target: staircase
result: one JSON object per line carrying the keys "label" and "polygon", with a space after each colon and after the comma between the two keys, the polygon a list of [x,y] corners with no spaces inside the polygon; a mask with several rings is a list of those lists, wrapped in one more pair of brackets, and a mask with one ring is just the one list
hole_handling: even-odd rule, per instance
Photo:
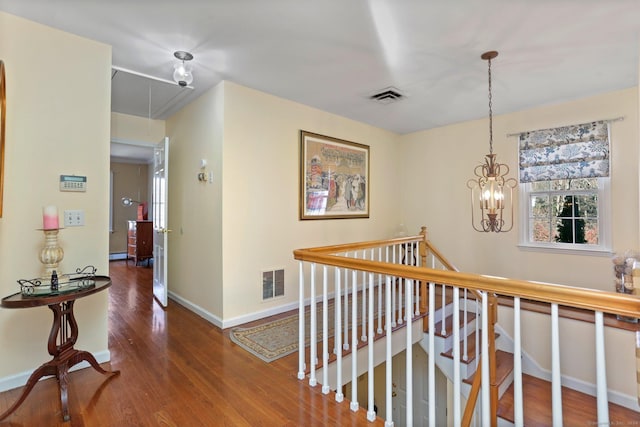
{"label": "staircase", "polygon": [[[514,395],[513,378],[514,356],[510,350],[513,346],[512,339],[505,334],[497,332],[495,336],[496,344],[496,379],[499,401],[497,410],[499,426],[514,426]],[[551,412],[551,382],[524,373],[523,378],[524,412],[524,426],[548,426],[553,424]],[[436,338],[435,364],[451,382],[453,378],[453,318],[451,297],[447,295],[447,305],[436,310],[435,317],[436,330],[434,334]],[[464,316],[461,311],[459,328],[461,340],[458,344],[460,349],[461,361],[460,369],[463,380],[462,394],[468,398],[478,365],[476,354],[476,339],[482,335],[476,333],[476,324],[478,320],[473,312],[467,314],[467,341],[465,354],[464,335]],[[566,425],[597,425],[596,397],[562,386],[563,404],[563,417]],[[611,403],[609,405],[611,423],[639,422],[640,414],[624,407]],[[420,342],[421,347],[428,353],[428,344],[429,331]],[[475,308],[475,300],[473,300],[469,306]],[[444,315],[444,334],[442,325]]]}
{"label": "staircase", "polygon": [[[420,389],[428,398],[428,417],[420,420],[434,426],[437,418],[432,415],[435,406],[443,402],[436,397],[434,381],[436,368],[449,378],[453,387],[448,415],[456,425],[590,425],[633,424],[640,420],[639,412],[610,403],[614,401],[636,409],[634,393],[628,393],[626,379],[619,376],[619,372],[628,372],[635,384],[635,366],[630,366],[629,360],[613,360],[617,354],[607,354],[603,317],[618,315],[640,319],[640,300],[631,296],[576,287],[503,278],[460,272],[428,241],[424,226],[419,235],[383,240],[295,250],[293,257],[299,261],[299,329],[298,378],[314,386],[320,382],[324,394],[334,393],[335,401],[349,400],[353,412],[365,407],[368,421],[376,420],[373,383],[384,384],[383,396],[377,395],[378,407],[393,408],[392,359],[396,352],[406,349],[406,406],[400,409],[408,426],[413,424],[412,343],[417,339],[428,355],[428,390]],[[309,336],[316,336],[323,327],[323,343],[316,346],[313,339],[308,354],[305,349],[305,307],[308,298],[312,306],[336,298],[335,348],[350,347],[352,351],[365,343],[354,358],[337,350],[334,364],[328,352],[335,347],[328,342],[327,320],[316,319],[312,311]],[[561,348],[575,350],[570,339],[575,339],[591,352],[587,357],[595,360],[595,384],[581,366],[580,377],[571,378],[571,372],[563,373],[560,361]],[[576,330],[560,322],[560,312],[565,309],[580,311],[591,319],[590,336],[561,336]],[[550,327],[543,329],[529,318],[521,325],[521,302],[535,301],[549,308]],[[506,328],[511,326],[515,341],[497,325],[497,297],[513,301],[513,319],[501,319]],[[549,367],[543,369],[527,356],[520,341],[524,335],[529,343],[542,340],[541,352],[529,345],[533,355],[545,359],[550,354]],[[408,311],[412,328],[396,327],[395,319],[388,322],[384,314],[403,310]],[[366,398],[357,396],[357,379],[365,370],[368,376]],[[609,334],[606,338],[626,346],[631,334]],[[386,361],[384,379],[374,379],[374,368],[382,360]],[[380,325],[375,329],[373,322],[376,311],[379,319],[385,318],[385,331],[390,332],[383,340]],[[606,372],[612,361],[615,366],[614,389],[607,384]],[[562,387],[562,382],[597,395],[597,399]],[[386,410],[385,426],[394,425],[393,413]],[[343,394],[343,383],[352,382],[351,397]],[[484,354],[476,350],[481,335]],[[443,287],[445,283],[447,290],[436,296],[435,289]],[[340,302],[344,303],[344,317],[340,317]],[[478,304],[482,305],[484,314],[479,316]],[[465,396],[468,410],[461,408]],[[588,349],[589,342],[594,343],[595,351]],[[514,362],[514,352],[522,355]],[[467,299],[459,294],[476,295]],[[580,353],[573,351],[573,357],[581,357]],[[365,293],[379,298],[365,298]],[[329,373],[329,365],[336,367]],[[473,411],[482,413],[474,417]]]}

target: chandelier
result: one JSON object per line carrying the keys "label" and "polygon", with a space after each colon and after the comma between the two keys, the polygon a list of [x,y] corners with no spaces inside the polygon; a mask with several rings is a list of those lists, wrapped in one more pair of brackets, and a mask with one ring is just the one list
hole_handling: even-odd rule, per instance
{"label": "chandelier", "polygon": [[[472,225],[477,232],[509,232],[513,227],[513,190],[518,182],[512,178],[507,178],[509,167],[496,161],[496,155],[493,150],[491,64],[491,60],[498,56],[498,51],[490,51],[482,54],[481,58],[488,61],[489,103],[489,154],[485,156],[485,162],[474,169],[475,178],[469,180],[466,185],[471,191]],[[504,211],[506,206],[509,216],[505,222]]]}
{"label": "chandelier", "polygon": [[173,79],[179,86],[184,87],[190,85],[193,81],[192,66],[187,62],[192,60],[194,56],[190,53],[185,51],[176,51],[173,56],[182,62],[175,63],[174,68]]}

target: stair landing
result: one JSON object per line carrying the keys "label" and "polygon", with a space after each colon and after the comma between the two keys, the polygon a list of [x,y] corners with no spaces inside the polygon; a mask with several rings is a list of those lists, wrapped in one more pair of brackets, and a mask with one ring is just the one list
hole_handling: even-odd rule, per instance
{"label": "stair landing", "polygon": [[[551,410],[551,383],[529,375],[523,374],[524,414],[524,425],[528,427],[544,427],[552,425]],[[596,398],[591,396],[562,386],[563,420],[565,426],[597,426],[597,411]],[[640,425],[640,413],[610,402],[609,409],[610,425],[632,426]],[[498,411],[498,416],[510,422],[514,422],[514,388],[513,383],[507,390],[499,402]]]}

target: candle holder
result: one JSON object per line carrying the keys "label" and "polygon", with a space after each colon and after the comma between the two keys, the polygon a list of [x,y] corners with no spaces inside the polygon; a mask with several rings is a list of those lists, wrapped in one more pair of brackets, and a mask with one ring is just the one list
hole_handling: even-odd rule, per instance
{"label": "candle holder", "polygon": [[40,253],[39,259],[44,265],[44,278],[50,278],[54,270],[58,270],[58,265],[64,256],[64,252],[58,243],[58,237],[59,229],[45,229],[43,230],[45,237],[45,244]]}

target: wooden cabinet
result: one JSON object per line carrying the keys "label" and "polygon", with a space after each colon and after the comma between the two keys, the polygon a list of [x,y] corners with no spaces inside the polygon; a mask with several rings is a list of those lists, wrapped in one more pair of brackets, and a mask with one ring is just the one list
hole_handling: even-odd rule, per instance
{"label": "wooden cabinet", "polygon": [[141,261],[148,260],[153,258],[153,221],[128,221],[127,246],[127,263],[130,258],[132,258],[136,265]]}

